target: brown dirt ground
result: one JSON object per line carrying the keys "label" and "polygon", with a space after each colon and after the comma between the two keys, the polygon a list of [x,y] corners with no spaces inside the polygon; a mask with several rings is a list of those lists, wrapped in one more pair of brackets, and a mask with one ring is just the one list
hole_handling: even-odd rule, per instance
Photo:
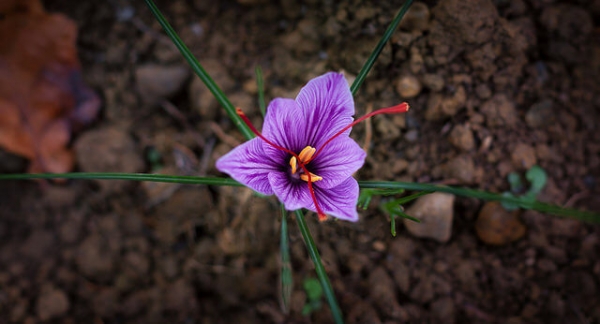
{"label": "brown dirt ground", "polygon": [[[541,201],[600,211],[600,133],[596,131],[600,117],[600,1],[502,0],[428,0],[394,36],[355,100],[359,116],[369,107],[386,107],[407,100],[413,108],[407,116],[374,118],[367,162],[357,178],[446,183],[499,192],[507,190],[506,174],[540,164],[551,179],[540,197]],[[306,297],[300,282],[315,275],[294,220],[289,225],[295,284],[289,316],[279,308],[278,278],[279,218],[276,200],[256,198],[248,189],[99,181],[70,181],[65,184],[0,182],[0,322],[105,323],[329,323],[331,319],[327,306],[305,318],[300,313]],[[307,217],[348,323],[600,323],[600,227],[529,212],[521,213],[528,234],[510,245],[488,246],[477,237],[474,224],[483,202],[459,197],[455,201],[452,235],[447,243],[413,237],[401,224],[397,238],[390,235],[388,218],[376,208],[377,199],[356,224],[340,222],[318,223],[313,214]],[[79,52],[86,81],[103,96],[103,118],[74,140],[81,171],[160,172],[168,174],[215,175],[214,160],[243,140],[203,86],[198,82],[141,1],[47,1],[46,9],[65,13],[79,24]],[[400,5],[400,1],[222,1],[178,0],[157,2],[181,36],[236,105],[240,106],[260,125],[253,68],[259,64],[265,73],[267,98],[293,97],[307,80],[329,70],[344,70],[354,76]],[[3,158],[3,169],[19,170],[21,161]],[[365,124],[352,133],[359,143],[365,143]],[[160,160],[151,164],[148,155],[158,152]]]}

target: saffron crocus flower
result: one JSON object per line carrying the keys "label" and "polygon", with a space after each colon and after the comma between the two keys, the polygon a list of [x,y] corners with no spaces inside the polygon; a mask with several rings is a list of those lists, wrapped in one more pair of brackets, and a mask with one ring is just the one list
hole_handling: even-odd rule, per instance
{"label": "saffron crocus flower", "polygon": [[[215,165],[219,170],[228,174],[235,180],[264,195],[276,195],[288,211],[303,208],[317,212],[320,220],[325,219],[327,214],[340,219],[351,221],[358,221],[356,205],[359,194],[358,182],[352,176],[364,163],[366,154],[354,140],[349,137],[352,125],[375,114],[370,114],[354,122],[352,117],[355,113],[353,97],[343,74],[331,72],[310,80],[301,90],[296,99],[275,98],[269,105],[264,121],[262,134],[253,127],[246,116],[238,108],[238,113],[258,136],[237,147],[219,159]],[[407,104],[387,108],[387,112],[404,112],[409,109]]]}

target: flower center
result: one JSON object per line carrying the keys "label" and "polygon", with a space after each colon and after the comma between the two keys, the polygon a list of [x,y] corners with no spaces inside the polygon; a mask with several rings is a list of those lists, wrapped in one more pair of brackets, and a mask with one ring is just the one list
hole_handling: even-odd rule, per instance
{"label": "flower center", "polygon": [[[291,173],[295,175],[298,170],[301,173],[299,176],[301,180],[308,182],[309,180],[309,176],[305,173],[303,173],[303,169],[299,170],[298,169],[298,159],[302,165],[306,165],[312,158],[316,151],[315,147],[307,146],[298,154],[298,157],[294,156],[291,157],[289,163],[291,167]],[[323,178],[309,171],[310,176],[310,181],[315,182],[323,179]]]}

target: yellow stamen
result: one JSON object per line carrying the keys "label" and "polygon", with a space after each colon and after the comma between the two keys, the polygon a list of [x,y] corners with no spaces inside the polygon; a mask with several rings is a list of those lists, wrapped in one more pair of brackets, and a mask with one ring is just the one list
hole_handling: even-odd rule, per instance
{"label": "yellow stamen", "polygon": [[[311,182],[315,182],[323,179],[323,178],[319,176],[312,173],[310,173],[310,180]],[[307,182],[309,181],[308,176],[307,174],[301,174],[300,177],[300,179]]]}
{"label": "yellow stamen", "polygon": [[297,160],[295,156],[292,156],[289,163],[290,163],[292,174],[295,174],[297,170]]}
{"label": "yellow stamen", "polygon": [[315,147],[307,146],[299,153],[298,157],[302,163],[307,163],[312,158],[316,151]]}

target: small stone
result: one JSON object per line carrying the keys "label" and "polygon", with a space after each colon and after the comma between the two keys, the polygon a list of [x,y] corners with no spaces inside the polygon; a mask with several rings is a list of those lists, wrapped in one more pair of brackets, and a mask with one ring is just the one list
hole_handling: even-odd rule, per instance
{"label": "small stone", "polygon": [[54,233],[50,231],[46,230],[38,229],[40,230],[34,230],[24,242],[21,248],[21,252],[26,256],[37,260],[41,260],[56,245],[56,238]]}
{"label": "small stone", "polygon": [[80,221],[74,219],[70,219],[61,225],[58,232],[60,239],[63,243],[71,244],[77,242],[80,236],[82,227]]}
{"label": "small stone", "polygon": [[399,78],[396,84],[396,90],[401,97],[405,99],[412,98],[418,95],[421,91],[422,87],[420,82],[415,76],[411,75],[404,75]]}
{"label": "small stone", "polygon": [[426,106],[425,115],[425,119],[429,121],[436,121],[442,119],[444,116],[440,108],[444,97],[440,94],[434,94],[429,95],[429,97]]}
{"label": "small stone", "polygon": [[549,99],[545,99],[532,105],[526,114],[525,119],[528,125],[532,128],[537,128],[545,126],[551,124],[554,120],[555,115],[553,111],[554,105],[553,101]]}
{"label": "small stone", "polygon": [[117,312],[120,307],[118,299],[119,299],[118,292],[113,288],[109,288],[107,289],[103,289],[93,296],[92,302],[92,306],[94,313],[103,317],[112,317]]}
{"label": "small stone", "polygon": [[444,88],[445,84],[445,82],[442,76],[438,74],[426,74],[421,77],[421,81],[425,87],[431,90],[432,91],[436,91],[436,92],[440,91]]}
{"label": "small stone", "polygon": [[[135,142],[129,134],[115,127],[105,127],[89,131],[83,134],[74,145],[79,167],[82,172],[117,172],[132,173],[141,172],[144,168],[144,161]],[[123,181],[99,181],[102,188],[106,190],[114,190],[122,186]]]}
{"label": "small stone", "polygon": [[431,302],[434,297],[435,292],[434,291],[433,282],[430,280],[425,280],[421,279],[412,289],[409,294],[410,299],[417,302],[422,304]]}
{"label": "small stone", "polygon": [[394,282],[385,269],[381,267],[377,267],[371,272],[368,280],[370,289],[370,296],[375,306],[379,308],[382,313],[387,316],[402,321],[402,322],[408,320],[408,315],[404,309],[399,304],[396,297]]}
{"label": "small stone", "polygon": [[449,138],[450,143],[461,150],[466,151],[471,151],[475,146],[474,137],[472,131],[468,125],[456,125],[450,133]]}
{"label": "small stone", "polygon": [[511,159],[514,165],[518,168],[525,169],[527,170],[533,166],[537,164],[537,161],[535,149],[530,145],[523,143],[518,143],[515,147],[511,155]]}
{"label": "small stone", "polygon": [[392,165],[392,170],[394,174],[397,174],[407,169],[409,163],[407,160],[403,159],[398,159],[394,161]]}
{"label": "small stone", "polygon": [[113,256],[108,247],[107,239],[103,239],[100,235],[95,234],[90,236],[82,242],[77,251],[75,261],[82,274],[91,279],[98,280],[105,280],[109,278],[114,267]]}
{"label": "small stone", "polygon": [[418,132],[416,129],[412,129],[407,132],[404,137],[408,142],[416,142],[418,139]]}
{"label": "small stone", "polygon": [[448,241],[451,235],[453,216],[453,205],[455,196],[447,193],[435,192],[419,198],[406,210],[406,214],[419,219],[422,223],[418,223],[404,218],[404,223],[407,229],[412,235],[423,238],[430,238],[443,243]]}
{"label": "small stone", "polygon": [[459,86],[456,90],[452,96],[444,98],[440,106],[442,113],[449,117],[453,116],[461,109],[466,106],[466,92],[464,86]]}
{"label": "small stone", "polygon": [[406,13],[399,26],[399,28],[406,30],[413,31],[422,31],[428,29],[429,25],[430,16],[430,12],[428,7],[425,3],[419,2],[415,2]]}
{"label": "small stone", "polygon": [[148,104],[153,105],[158,103],[163,99],[170,97],[179,91],[188,77],[190,72],[188,67],[179,65],[173,66],[151,65],[145,65],[136,69],[135,74],[138,91],[143,101]]}
{"label": "small stone", "polygon": [[486,244],[500,246],[515,242],[524,236],[526,232],[526,228],[519,216],[519,211],[508,212],[499,202],[494,201],[485,203],[479,213],[475,226],[476,232],[479,238]]}
{"label": "small stone", "polygon": [[123,264],[127,273],[131,275],[131,277],[135,278],[139,278],[141,279],[147,277],[149,271],[150,265],[148,258],[144,255],[140,253],[136,252],[128,252],[123,258]]}
{"label": "small stone", "polygon": [[451,297],[443,297],[439,299],[432,302],[430,308],[432,313],[434,317],[438,319],[444,323],[455,323],[456,319],[456,313],[454,301]]}
{"label": "small stone", "polygon": [[414,74],[418,74],[423,70],[424,66],[424,60],[417,47],[413,47],[410,49],[411,55],[410,53],[409,67],[410,71]]}
{"label": "small stone", "polygon": [[46,286],[42,288],[39,296],[36,303],[36,309],[39,319],[43,321],[47,321],[61,316],[65,314],[69,309],[70,304],[67,296],[65,292],[59,289],[55,288],[51,286]]}
{"label": "small stone", "polygon": [[159,268],[166,278],[170,280],[174,279],[179,273],[179,266],[176,259],[172,256],[165,256],[163,257],[162,257],[157,260]]}
{"label": "small stone", "polygon": [[482,104],[480,111],[486,118],[487,125],[491,127],[500,127],[502,126],[515,127],[518,121],[518,115],[513,101],[512,101],[504,94],[496,94],[490,99]]}
{"label": "small stone", "polygon": [[194,291],[193,286],[188,282],[184,279],[180,279],[165,288],[163,295],[164,300],[163,300],[165,309],[169,311],[174,311],[183,312],[191,310],[197,308],[197,300]]}
{"label": "small stone", "polygon": [[388,118],[381,116],[377,116],[375,119],[375,127],[376,131],[380,134],[383,139],[397,139],[400,135],[400,129],[393,122],[393,121]]}
{"label": "small stone", "polygon": [[464,154],[452,159],[442,166],[442,172],[445,178],[452,178],[458,180],[462,184],[470,184],[474,182],[475,176],[475,167],[473,159],[470,155]]}
{"label": "small stone", "polygon": [[483,100],[490,98],[492,94],[492,92],[488,85],[484,83],[481,83],[477,85],[475,89],[475,92],[478,97],[479,98]]}

